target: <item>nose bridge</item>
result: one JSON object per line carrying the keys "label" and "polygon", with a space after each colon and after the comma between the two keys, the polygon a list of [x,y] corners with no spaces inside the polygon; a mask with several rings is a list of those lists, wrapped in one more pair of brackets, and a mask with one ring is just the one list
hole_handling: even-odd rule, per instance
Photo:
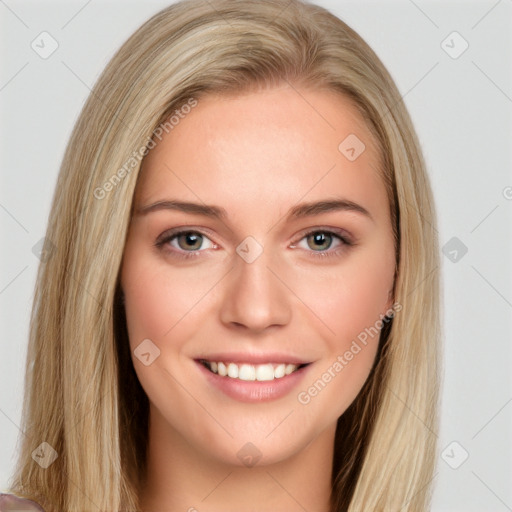
{"label": "nose bridge", "polygon": [[222,304],[221,318],[224,323],[237,324],[243,325],[253,330],[261,330],[273,325],[282,325],[288,322],[290,317],[290,302],[287,289],[276,276],[270,249],[265,249],[253,237],[247,237],[237,248],[234,258],[234,266],[233,271],[229,273],[229,282]]}

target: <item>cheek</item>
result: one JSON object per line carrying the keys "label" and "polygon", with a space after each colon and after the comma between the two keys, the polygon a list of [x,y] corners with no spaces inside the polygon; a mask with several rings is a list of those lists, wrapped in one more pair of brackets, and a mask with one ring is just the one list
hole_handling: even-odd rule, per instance
{"label": "cheek", "polygon": [[169,281],[159,270],[158,266],[148,253],[140,249],[138,245],[129,241],[126,246],[121,277],[122,288],[125,296],[125,307],[127,328],[132,351],[143,339],[149,339],[162,350],[163,346],[162,340],[165,334],[170,331],[185,307],[180,298],[185,296],[179,281],[174,281],[172,288]]}
{"label": "cheek", "polygon": [[329,328],[330,332],[325,338],[325,357],[304,383],[296,398],[301,405],[304,419],[322,417],[323,426],[335,421],[342,415],[358,395],[367,379],[375,359],[378,347],[382,325],[381,316],[387,295],[387,279],[383,281],[380,272],[370,272],[368,267],[362,267],[360,271],[340,272],[338,277],[329,279],[330,285],[325,287],[322,292],[310,296],[323,321]]}
{"label": "cheek", "polygon": [[124,288],[125,294],[125,306],[127,327],[129,336],[130,344],[133,348],[144,339],[148,338],[158,344],[157,341],[165,330],[170,328],[169,323],[162,321],[165,318],[162,305],[165,301],[160,300],[160,293],[154,293],[157,291],[146,286],[141,286],[134,289],[128,285]]}
{"label": "cheek", "polygon": [[165,331],[172,327],[171,319],[165,310],[169,300],[167,296],[165,284],[160,281],[149,268],[140,263],[136,264],[129,259],[123,268],[123,276],[122,285],[125,297],[125,307],[128,332],[131,345],[135,345],[143,339],[148,338],[154,341],[159,339]]}
{"label": "cheek", "polygon": [[[158,345],[164,345],[164,340],[169,337],[176,326],[183,327],[193,314],[196,305],[211,286],[207,279],[199,280],[193,273],[181,271],[172,272],[167,264],[159,262],[153,255],[127,245],[122,272],[122,286],[125,297],[125,306],[127,326],[131,346],[135,345],[143,339],[148,338]],[[180,340],[173,340],[175,345]]]}
{"label": "cheek", "polygon": [[305,302],[327,327],[325,339],[327,353],[321,364],[305,383],[298,397],[299,403],[306,406],[304,412],[313,417],[331,406],[331,420],[339,417],[354,400],[364,384],[372,367],[378,347],[382,325],[382,317],[386,312],[390,303],[389,292],[392,287],[394,270],[394,251],[391,246],[388,252],[384,251],[376,250],[377,246],[365,249],[353,254],[337,268],[316,276],[314,287],[303,284],[300,292]]}
{"label": "cheek", "polygon": [[394,268],[394,260],[390,258],[382,258],[376,257],[373,251],[367,250],[354,254],[339,266],[321,274],[316,273],[313,280],[303,281],[298,294],[327,327],[328,338],[340,349],[366,329],[372,327],[384,315],[392,301],[389,294],[392,288]]}

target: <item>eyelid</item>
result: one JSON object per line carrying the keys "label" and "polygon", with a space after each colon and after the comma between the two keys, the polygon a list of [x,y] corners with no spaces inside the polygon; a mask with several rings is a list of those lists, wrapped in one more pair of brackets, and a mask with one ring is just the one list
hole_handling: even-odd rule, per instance
{"label": "eyelid", "polygon": [[[209,238],[213,236],[213,232],[207,228],[202,227],[200,228],[193,226],[182,226],[166,230],[158,236],[155,242],[155,245],[160,245],[164,243],[174,236],[182,234],[187,233],[193,232]],[[214,245],[218,245],[212,240],[211,240]]]}
{"label": "eyelid", "polygon": [[[203,228],[197,228],[186,226],[182,226],[180,227],[174,228],[167,230],[160,235],[155,242],[154,245],[158,249],[178,258],[187,259],[199,257],[208,249],[216,249],[219,247],[210,237],[207,233],[210,230]],[[170,247],[171,240],[188,233],[194,233],[208,239],[213,246],[206,249],[191,251],[180,250],[174,247]]]}
{"label": "eyelid", "polygon": [[335,235],[348,245],[355,245],[356,241],[350,233],[344,229],[340,228],[325,226],[317,226],[305,229],[298,234],[296,238],[297,242],[294,242],[294,244],[301,240],[305,237],[311,234],[318,232],[329,233]]}

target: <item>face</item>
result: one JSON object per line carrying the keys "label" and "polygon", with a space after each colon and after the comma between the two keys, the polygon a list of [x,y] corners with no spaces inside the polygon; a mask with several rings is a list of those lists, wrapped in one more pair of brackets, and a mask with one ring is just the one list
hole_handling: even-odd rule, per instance
{"label": "face", "polygon": [[379,169],[380,157],[372,136],[356,109],[341,94],[320,90],[294,89],[286,86],[233,97],[207,95],[163,137],[145,158],[134,198],[134,212],[124,253],[121,278],[133,364],[148,398],[153,425],[208,457],[225,463],[242,465],[245,450],[258,452],[261,464],[281,461],[298,454],[325,431],[334,431],[337,420],[357,396],[369,374],[379,342],[374,330],[391,306],[395,256],[388,200]]}

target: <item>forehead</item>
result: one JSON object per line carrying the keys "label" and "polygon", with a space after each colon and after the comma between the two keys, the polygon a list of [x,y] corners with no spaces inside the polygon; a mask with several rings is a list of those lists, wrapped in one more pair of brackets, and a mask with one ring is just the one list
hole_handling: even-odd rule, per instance
{"label": "forehead", "polygon": [[379,169],[380,157],[375,140],[358,110],[346,97],[333,91],[304,89],[283,86],[278,88],[232,96],[215,94],[205,95],[188,114],[180,116],[179,122],[166,132],[144,159],[136,195],[137,205],[166,198],[166,195],[234,208],[273,208],[281,212],[305,196],[310,200],[331,195],[350,195],[349,200],[373,202],[376,208],[385,207],[387,201]]}

